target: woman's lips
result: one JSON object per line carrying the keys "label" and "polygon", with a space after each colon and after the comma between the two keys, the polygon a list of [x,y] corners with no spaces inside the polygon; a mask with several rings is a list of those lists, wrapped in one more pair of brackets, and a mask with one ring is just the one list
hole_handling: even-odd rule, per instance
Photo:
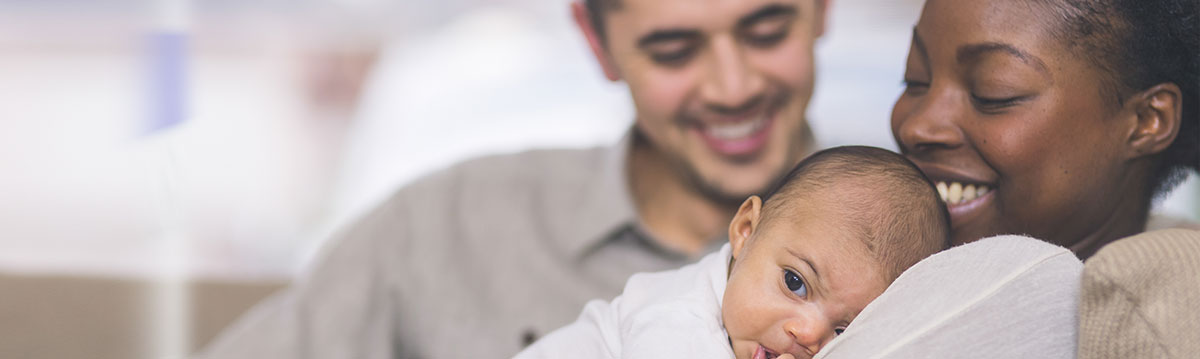
{"label": "woman's lips", "polygon": [[992,187],[987,184],[966,183],[957,181],[937,181],[936,186],[937,190],[942,200],[946,203],[951,206],[966,204],[976,199],[984,196],[991,191]]}
{"label": "woman's lips", "polygon": [[994,198],[996,190],[993,185],[978,183],[967,183],[955,181],[937,181],[936,186],[940,196],[947,206],[953,227],[959,227],[971,219],[976,217],[983,207],[987,206]]}

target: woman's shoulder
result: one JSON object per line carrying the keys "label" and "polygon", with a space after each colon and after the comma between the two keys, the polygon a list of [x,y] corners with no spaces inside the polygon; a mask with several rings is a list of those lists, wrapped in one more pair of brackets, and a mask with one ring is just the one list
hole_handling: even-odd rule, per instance
{"label": "woman's shoulder", "polygon": [[1176,228],[1181,229],[1200,230],[1200,222],[1183,217],[1167,214],[1159,213],[1155,213],[1150,215],[1147,221],[1146,228],[1147,232],[1156,230]]}

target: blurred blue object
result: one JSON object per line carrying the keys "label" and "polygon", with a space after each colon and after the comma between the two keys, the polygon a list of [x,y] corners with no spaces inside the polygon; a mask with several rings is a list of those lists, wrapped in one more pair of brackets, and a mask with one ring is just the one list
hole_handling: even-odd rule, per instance
{"label": "blurred blue object", "polygon": [[142,134],[149,135],[176,126],[186,119],[188,37],[187,33],[172,31],[160,31],[151,34],[148,41],[149,77],[150,83],[148,95],[149,115]]}

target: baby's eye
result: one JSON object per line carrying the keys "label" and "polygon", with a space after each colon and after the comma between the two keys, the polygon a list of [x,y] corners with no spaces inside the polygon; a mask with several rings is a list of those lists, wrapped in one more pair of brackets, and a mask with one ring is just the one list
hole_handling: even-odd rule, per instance
{"label": "baby's eye", "polygon": [[791,270],[785,269],[784,272],[784,281],[787,288],[795,294],[803,298],[807,296],[807,286],[799,275]]}
{"label": "baby's eye", "polygon": [[841,335],[845,330],[845,328],[843,327],[839,327],[834,329],[835,335]]}

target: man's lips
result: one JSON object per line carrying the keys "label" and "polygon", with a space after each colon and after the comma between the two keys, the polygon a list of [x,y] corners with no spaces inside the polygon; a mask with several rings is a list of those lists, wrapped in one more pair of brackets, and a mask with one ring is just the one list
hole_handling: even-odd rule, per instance
{"label": "man's lips", "polygon": [[739,118],[735,120],[724,120],[697,124],[695,128],[698,134],[711,149],[720,154],[728,156],[743,156],[756,153],[766,146],[774,119],[765,112],[760,112],[757,114]]}

